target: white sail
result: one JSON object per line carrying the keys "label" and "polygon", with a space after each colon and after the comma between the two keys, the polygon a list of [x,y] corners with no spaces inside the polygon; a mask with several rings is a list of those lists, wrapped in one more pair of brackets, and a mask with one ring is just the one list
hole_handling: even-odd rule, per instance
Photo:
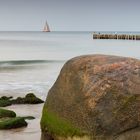
{"label": "white sail", "polygon": [[46,21],[46,23],[43,30],[45,32],[50,32],[50,29],[48,23]]}

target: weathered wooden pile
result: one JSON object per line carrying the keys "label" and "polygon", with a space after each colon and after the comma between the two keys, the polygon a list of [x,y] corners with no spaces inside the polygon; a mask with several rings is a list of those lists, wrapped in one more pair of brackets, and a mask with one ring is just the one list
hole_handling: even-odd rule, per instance
{"label": "weathered wooden pile", "polygon": [[93,35],[93,39],[116,39],[120,40],[118,39],[127,40],[140,40],[140,35],[128,34],[115,34],[117,33],[113,34],[106,34],[98,33],[94,33]]}

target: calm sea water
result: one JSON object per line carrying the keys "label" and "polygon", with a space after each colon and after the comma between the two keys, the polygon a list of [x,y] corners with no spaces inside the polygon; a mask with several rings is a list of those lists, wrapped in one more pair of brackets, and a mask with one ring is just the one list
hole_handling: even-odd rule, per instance
{"label": "calm sea water", "polygon": [[[49,33],[37,32],[0,32],[0,96],[4,95],[17,96],[22,96],[29,92],[33,92],[43,99],[45,99],[48,91],[55,81],[58,75],[61,68],[66,61],[71,58],[79,55],[90,54],[107,54],[123,56],[127,56],[136,58],[140,59],[140,41],[122,40],[92,40],[92,32],[53,32]],[[17,111],[18,115],[34,115],[37,119],[33,122],[29,122],[30,125],[25,129],[16,130],[12,131],[4,131],[0,132],[0,139],[5,140],[29,140],[33,138],[37,140],[39,139],[40,135],[39,123],[41,114],[41,110],[42,106],[25,106],[22,106],[22,112],[21,110],[21,106],[12,106],[7,108]]]}
{"label": "calm sea water", "polygon": [[[138,58],[140,58],[140,41],[120,40],[92,40],[92,32],[53,32],[49,33],[39,32],[0,32],[0,94],[13,94],[17,96],[21,93],[23,94],[29,92],[34,92],[39,95],[43,98],[45,98],[47,91],[54,82],[61,68],[65,61],[71,58],[79,55],[88,54],[107,54],[124,56],[128,56]],[[135,34],[139,34],[138,32]]]}

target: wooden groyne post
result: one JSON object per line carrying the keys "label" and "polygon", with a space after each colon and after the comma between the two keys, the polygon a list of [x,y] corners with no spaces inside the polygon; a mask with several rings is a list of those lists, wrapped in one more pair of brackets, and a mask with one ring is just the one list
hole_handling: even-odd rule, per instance
{"label": "wooden groyne post", "polygon": [[140,40],[140,35],[128,34],[116,34],[118,33],[110,34],[96,33],[93,33],[93,39],[111,39],[124,40]]}

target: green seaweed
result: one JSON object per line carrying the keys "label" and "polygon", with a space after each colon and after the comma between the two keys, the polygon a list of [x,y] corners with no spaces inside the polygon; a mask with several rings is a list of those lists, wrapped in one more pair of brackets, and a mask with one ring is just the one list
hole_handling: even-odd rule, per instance
{"label": "green seaweed", "polygon": [[0,121],[0,129],[9,129],[18,128],[22,127],[27,126],[27,122],[25,121],[23,117],[18,117],[14,118],[10,118],[6,119]]}
{"label": "green seaweed", "polygon": [[25,97],[21,98],[23,97],[19,97],[15,99],[11,100],[12,104],[37,104],[44,103],[44,101],[37,97],[32,93],[28,93]]}
{"label": "green seaweed", "polygon": [[43,113],[42,117],[41,122],[42,131],[47,131],[51,134],[53,135],[67,137],[79,136],[83,136],[86,134],[79,129],[75,127],[69,122],[64,120],[54,113],[51,112],[45,109],[43,109]]}
{"label": "green seaweed", "polygon": [[13,111],[0,108],[0,118],[9,117],[16,117],[16,113]]}
{"label": "green seaweed", "polygon": [[7,100],[3,99],[0,99],[0,107],[4,107],[12,105],[11,101],[6,99]]}

